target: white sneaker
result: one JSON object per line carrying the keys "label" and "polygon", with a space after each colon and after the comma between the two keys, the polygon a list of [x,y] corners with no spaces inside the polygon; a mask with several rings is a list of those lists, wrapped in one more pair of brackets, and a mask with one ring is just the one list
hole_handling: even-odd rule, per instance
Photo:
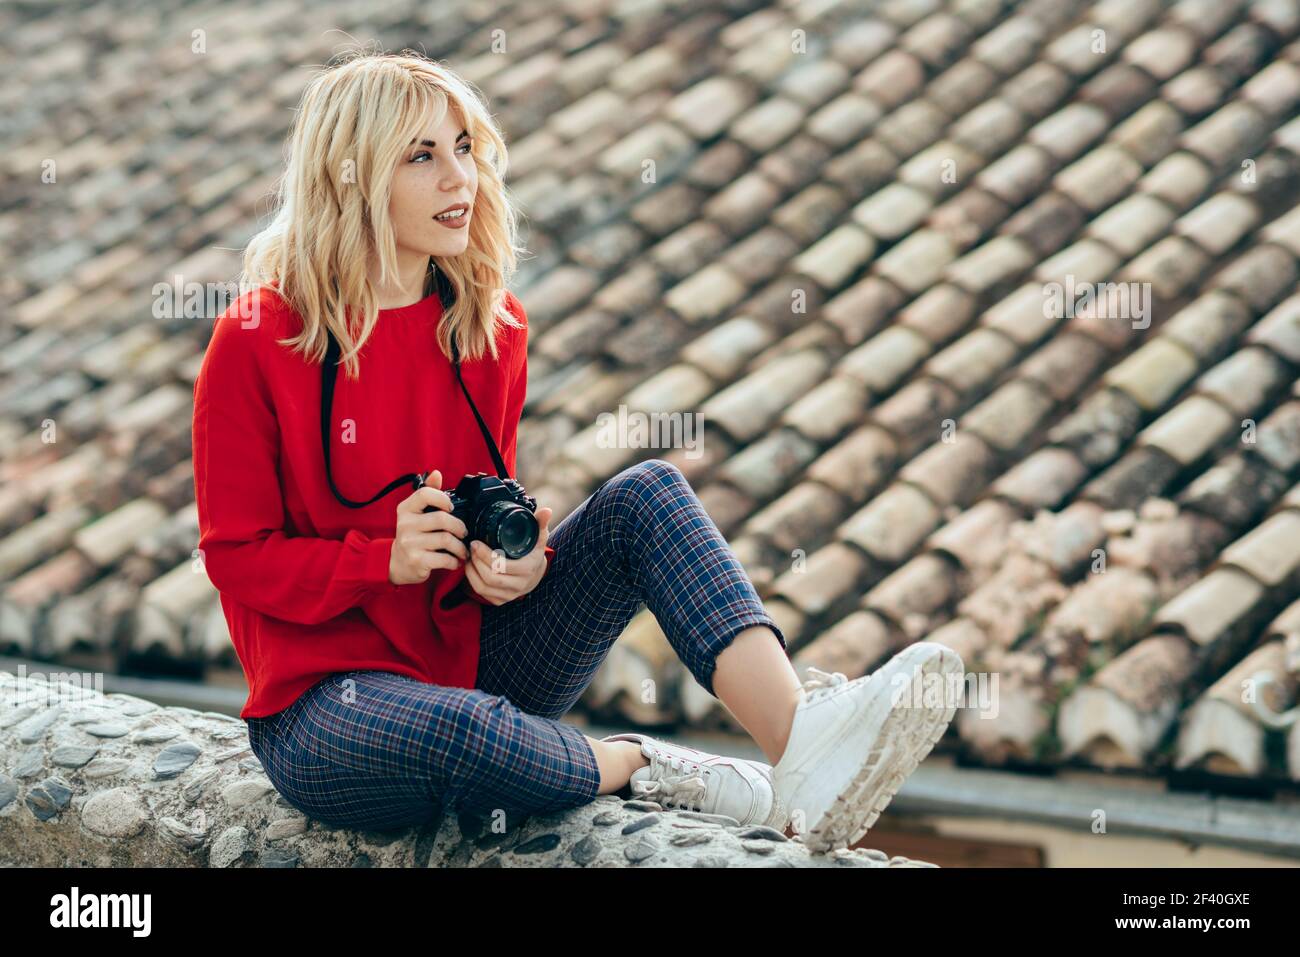
{"label": "white sneaker", "polygon": [[[776,791],[792,818],[791,825],[811,851],[827,851],[852,845],[866,833],[907,778],[943,734],[954,713],[957,700],[948,691],[949,675],[964,674],[964,666],[956,651],[934,642],[917,642],[900,652],[872,674],[850,681],[841,673],[809,668],[810,678],[803,683],[786,750],[772,771]],[[943,681],[944,694],[918,694],[937,680]]]}
{"label": "white sneaker", "polygon": [[770,766],[758,761],[714,755],[688,747],[661,741],[640,733],[623,733],[606,736],[602,741],[634,741],[640,743],[642,753],[651,763],[636,770],[631,777],[630,784],[634,797],[655,801],[666,808],[685,809],[728,816],[743,824],[765,825],[784,832],[789,816],[777,797]]}

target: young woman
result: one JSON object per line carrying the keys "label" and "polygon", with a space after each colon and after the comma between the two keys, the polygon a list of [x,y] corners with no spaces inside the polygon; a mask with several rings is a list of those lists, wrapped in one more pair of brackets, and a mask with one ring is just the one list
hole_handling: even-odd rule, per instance
{"label": "young woman", "polygon": [[[536,507],[537,539],[531,551],[511,559],[470,537],[446,490],[474,473],[514,475],[517,431],[527,384],[527,318],[521,302],[505,289],[515,265],[516,215],[503,185],[507,149],[483,101],[461,78],[419,55],[355,54],[312,80],[297,111],[277,215],[244,253],[246,293],[218,320],[195,387],[193,442],[201,559],[220,598],[251,691],[244,710],[252,747],[281,795],[304,813],[333,825],[380,830],[418,823],[450,806],[509,815],[569,808],[616,791],[795,831],[815,850],[844,846],[860,837],[945,728],[954,708],[898,698],[899,681],[963,669],[951,649],[915,644],[868,678],[816,671],[801,683],[785,652],[785,639],[680,470],[659,458],[639,463],[608,479],[552,531],[550,507]],[[575,703],[641,603],[645,601],[694,678],[723,702],[775,765],[711,755],[632,732],[595,740],[559,720]]]}

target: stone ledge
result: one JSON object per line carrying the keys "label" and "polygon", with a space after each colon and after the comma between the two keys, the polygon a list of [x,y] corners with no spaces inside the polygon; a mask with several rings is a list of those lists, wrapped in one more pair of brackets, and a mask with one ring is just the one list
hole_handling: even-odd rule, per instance
{"label": "stone ledge", "polygon": [[225,714],[157,705],[129,694],[102,694],[62,680],[0,672],[0,866],[382,867],[731,866],[856,867],[934,866],[865,849],[818,855],[770,828],[739,826],[729,818],[661,809],[656,804],[605,795],[588,805],[558,813],[529,816],[498,834],[488,819],[450,812],[426,825],[383,833],[335,828],[301,814],[278,794],[250,749],[244,721]]}

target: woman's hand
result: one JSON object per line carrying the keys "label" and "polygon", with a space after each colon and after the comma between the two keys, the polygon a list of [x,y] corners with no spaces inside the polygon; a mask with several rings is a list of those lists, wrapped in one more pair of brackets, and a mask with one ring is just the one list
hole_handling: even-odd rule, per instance
{"label": "woman's hand", "polygon": [[501,549],[493,553],[484,542],[476,540],[471,543],[471,558],[465,567],[466,579],[477,594],[493,605],[504,604],[532,591],[544,576],[547,566],[545,551],[548,538],[549,519],[554,511],[548,507],[539,507],[535,514],[540,527],[538,540],[533,550],[519,559],[506,559]]}
{"label": "woman's hand", "polygon": [[[451,514],[452,507],[449,495],[440,489],[441,475],[437,469],[426,477],[424,485],[398,504],[395,539],[390,553],[389,578],[393,584],[416,584],[427,580],[434,568],[458,568],[469,556],[463,540],[469,533],[464,523]],[[434,506],[435,511],[423,512],[427,506]]]}

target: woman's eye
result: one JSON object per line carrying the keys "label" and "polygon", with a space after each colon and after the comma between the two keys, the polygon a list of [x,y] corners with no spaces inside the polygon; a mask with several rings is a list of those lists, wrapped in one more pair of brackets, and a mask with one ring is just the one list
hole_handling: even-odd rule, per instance
{"label": "woman's eye", "polygon": [[[421,157],[426,157],[433,159],[433,154],[428,151],[421,151],[413,156],[410,161],[415,162]],[[472,142],[465,142],[460,148],[464,150],[467,156],[472,150]]]}

